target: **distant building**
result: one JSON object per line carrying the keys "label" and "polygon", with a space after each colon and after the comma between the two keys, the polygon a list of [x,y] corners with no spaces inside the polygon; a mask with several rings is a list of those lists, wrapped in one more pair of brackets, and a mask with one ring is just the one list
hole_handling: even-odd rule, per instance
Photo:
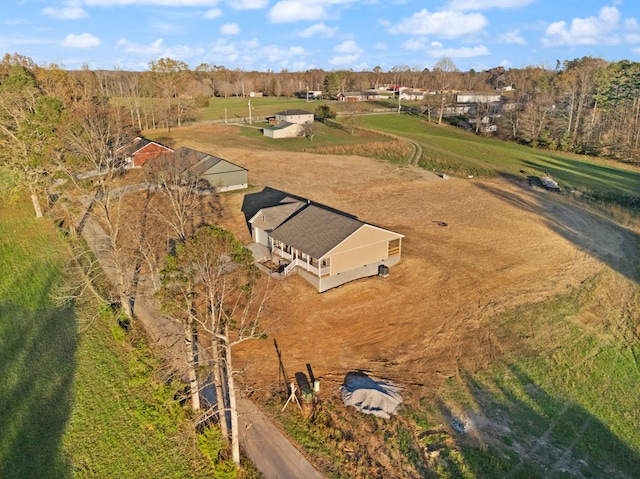
{"label": "distant building", "polygon": [[154,141],[141,137],[136,137],[130,142],[116,150],[115,155],[118,160],[123,161],[133,167],[142,167],[146,161],[157,157],[163,155],[172,153],[174,150]]}
{"label": "distant building", "polygon": [[243,209],[255,243],[262,246],[267,255],[279,260],[284,266],[283,276],[295,272],[316,287],[319,293],[351,281],[376,275],[387,276],[390,267],[398,263],[401,257],[401,241],[404,235],[361,221],[354,216],[314,202],[277,190],[266,188],[263,192],[246,195]]}
{"label": "distant building", "polygon": [[[219,192],[230,191],[240,189],[248,188],[248,172],[245,168],[213,155],[186,147],[181,147],[171,153],[175,159],[175,164],[180,165],[181,175],[194,177],[201,180],[206,189],[210,189]],[[165,158],[169,159],[172,157],[168,156]]]}
{"label": "distant building", "polygon": [[297,109],[284,110],[286,111],[277,112],[274,116],[269,119],[269,126],[263,129],[263,135],[274,139],[283,138],[290,138],[304,135],[304,125],[309,124],[314,122],[314,114],[305,110]]}

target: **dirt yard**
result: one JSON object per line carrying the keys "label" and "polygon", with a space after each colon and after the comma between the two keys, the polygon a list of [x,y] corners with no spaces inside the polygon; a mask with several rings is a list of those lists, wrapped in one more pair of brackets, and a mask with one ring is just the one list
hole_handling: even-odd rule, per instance
{"label": "dirt yard", "polygon": [[[520,304],[537,301],[586,280],[606,264],[623,273],[627,249],[633,247],[627,232],[604,218],[580,208],[560,194],[530,187],[525,180],[446,179],[411,167],[401,169],[382,162],[366,158],[278,152],[260,152],[221,148],[215,154],[249,169],[250,193],[267,186],[296,194],[358,216],[362,220],[404,234],[401,262],[390,269],[390,276],[363,279],[320,294],[297,274],[273,283],[273,292],[261,323],[269,339],[245,343],[237,351],[236,365],[243,370],[240,380],[258,392],[272,390],[278,379],[278,363],[273,340],[278,342],[288,375],[305,370],[308,362],[321,382],[321,397],[335,396],[347,371],[364,370],[377,377],[391,380],[411,391],[413,397],[429,396],[434,386],[460,369],[477,369],[505,350],[519,347],[495,340],[488,325],[494,315]],[[244,194],[224,194],[225,212],[224,225],[246,243],[251,240],[240,208]]]}

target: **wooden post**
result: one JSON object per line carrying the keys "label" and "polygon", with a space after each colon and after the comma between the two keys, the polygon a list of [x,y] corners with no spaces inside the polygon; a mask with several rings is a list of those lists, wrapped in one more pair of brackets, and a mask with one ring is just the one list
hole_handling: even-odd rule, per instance
{"label": "wooden post", "polygon": [[277,353],[279,364],[279,376],[278,380],[282,378],[284,385],[284,393],[288,392],[290,382],[285,370],[282,360],[280,351],[278,347],[277,342],[274,337],[274,345]]}

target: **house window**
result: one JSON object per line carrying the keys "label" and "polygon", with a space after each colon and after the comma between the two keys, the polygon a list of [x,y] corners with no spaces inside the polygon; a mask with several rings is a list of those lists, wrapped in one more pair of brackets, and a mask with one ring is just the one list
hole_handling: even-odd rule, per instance
{"label": "house window", "polygon": [[330,258],[324,258],[321,263],[321,267],[324,268],[329,267],[330,265]]}

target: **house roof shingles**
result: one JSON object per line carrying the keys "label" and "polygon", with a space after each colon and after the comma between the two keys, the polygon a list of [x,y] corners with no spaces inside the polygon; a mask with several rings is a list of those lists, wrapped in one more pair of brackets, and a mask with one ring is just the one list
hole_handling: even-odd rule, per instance
{"label": "house roof shingles", "polygon": [[211,168],[221,162],[223,162],[239,169],[245,169],[241,167],[221,158],[196,150],[186,147],[181,147],[176,150],[174,154],[179,157],[183,158],[188,166],[186,168],[190,173],[197,177],[198,177],[204,174]]}
{"label": "house roof shingles", "polygon": [[271,234],[272,238],[284,242],[288,245],[317,259],[321,258],[346,238],[362,227],[365,223],[359,220],[313,204],[308,204],[279,226]]}
{"label": "house roof shingles", "polygon": [[281,225],[285,220],[305,205],[305,202],[288,197],[281,201],[279,205],[261,209],[264,217],[265,226],[271,229],[274,229]]}

